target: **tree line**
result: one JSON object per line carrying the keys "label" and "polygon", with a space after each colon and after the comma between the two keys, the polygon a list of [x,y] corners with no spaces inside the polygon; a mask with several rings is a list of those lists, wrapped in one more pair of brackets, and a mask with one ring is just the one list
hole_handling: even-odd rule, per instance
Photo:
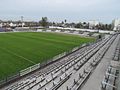
{"label": "tree line", "polygon": [[[72,28],[70,27],[75,28],[87,29],[91,28],[89,26],[89,23],[85,22],[73,23],[75,22],[69,23],[68,23],[66,19],[63,21],[59,23],[51,22],[49,22],[47,17],[42,17],[42,18],[39,22],[39,24],[45,28],[49,27],[50,26],[54,26],[63,27],[67,27]],[[113,28],[112,24],[102,24],[101,23],[97,24],[97,25],[92,27],[92,29],[103,30],[113,30]]]}

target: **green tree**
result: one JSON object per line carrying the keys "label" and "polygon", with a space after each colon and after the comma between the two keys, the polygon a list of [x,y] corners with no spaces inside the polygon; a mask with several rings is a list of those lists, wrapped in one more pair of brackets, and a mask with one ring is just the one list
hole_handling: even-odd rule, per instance
{"label": "green tree", "polygon": [[42,20],[40,21],[40,25],[46,28],[47,28],[49,23],[48,22],[48,18],[46,17],[42,17]]}
{"label": "green tree", "polygon": [[76,28],[83,28],[83,26],[81,22],[80,22],[76,24],[75,27]]}
{"label": "green tree", "polygon": [[64,22],[66,23],[67,21],[65,18]]}

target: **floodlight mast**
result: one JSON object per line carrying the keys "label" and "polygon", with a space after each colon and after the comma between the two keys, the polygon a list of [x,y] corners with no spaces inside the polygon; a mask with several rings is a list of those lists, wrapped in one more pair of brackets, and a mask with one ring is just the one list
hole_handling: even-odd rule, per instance
{"label": "floodlight mast", "polygon": [[22,26],[23,28],[23,18],[25,17],[21,16],[21,20]]}

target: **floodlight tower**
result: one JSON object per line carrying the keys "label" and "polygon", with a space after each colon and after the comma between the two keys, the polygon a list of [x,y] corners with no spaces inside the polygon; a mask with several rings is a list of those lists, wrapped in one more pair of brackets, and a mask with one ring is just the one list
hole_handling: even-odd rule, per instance
{"label": "floodlight tower", "polygon": [[22,26],[23,28],[23,18],[25,17],[21,16],[21,20]]}

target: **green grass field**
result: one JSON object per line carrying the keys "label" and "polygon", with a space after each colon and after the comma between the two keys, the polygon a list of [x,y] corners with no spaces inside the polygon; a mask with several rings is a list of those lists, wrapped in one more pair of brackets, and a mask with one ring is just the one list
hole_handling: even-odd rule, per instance
{"label": "green grass field", "polygon": [[96,39],[90,38],[85,38],[78,36],[65,34],[47,33],[29,32],[21,32],[19,33],[0,33],[0,79],[12,74],[19,71],[20,70],[24,69],[30,66],[44,61],[53,57],[54,56],[59,54],[65,51],[67,51],[75,47],[87,42],[91,42],[95,40]]}

